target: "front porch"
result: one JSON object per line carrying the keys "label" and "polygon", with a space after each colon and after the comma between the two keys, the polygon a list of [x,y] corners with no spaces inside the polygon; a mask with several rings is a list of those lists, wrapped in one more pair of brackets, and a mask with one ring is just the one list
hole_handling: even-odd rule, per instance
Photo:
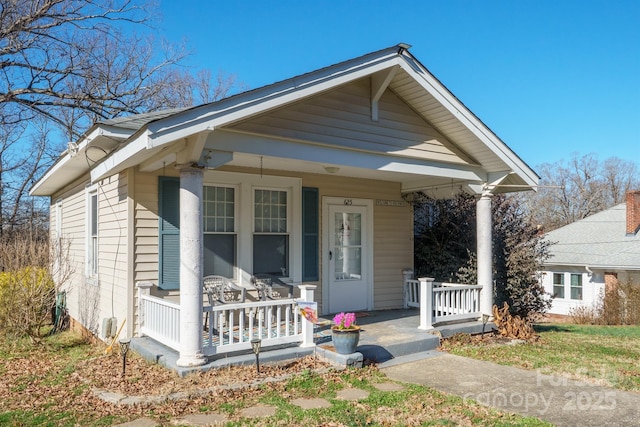
{"label": "front porch", "polygon": [[[357,313],[357,321],[362,327],[361,337],[356,353],[347,357],[334,353],[332,348],[330,326],[314,327],[313,332],[313,347],[304,347],[293,345],[278,345],[265,348],[260,353],[260,363],[267,363],[293,359],[315,354],[319,358],[329,360],[339,366],[358,365],[358,361],[366,361],[376,363],[388,362],[401,357],[421,357],[426,353],[437,349],[440,344],[440,339],[450,337],[457,333],[481,333],[483,328],[482,321],[472,320],[456,323],[441,324],[428,331],[418,329],[420,313],[415,309],[395,309]],[[147,336],[132,338],[131,347],[143,357],[174,370],[183,376],[193,372],[220,368],[232,365],[255,365],[255,357],[250,349],[239,351],[217,358],[209,358],[206,364],[196,367],[181,367],[176,364],[179,357],[178,351]],[[485,327],[485,331],[490,332],[494,326],[489,322]]]}
{"label": "front porch", "polygon": [[251,339],[260,339],[262,347],[261,358],[265,361],[282,360],[314,354],[338,364],[361,366],[364,360],[380,363],[397,357],[426,352],[438,348],[440,337],[448,337],[458,332],[477,333],[482,331],[480,304],[482,287],[477,285],[465,285],[435,282],[429,278],[412,279],[410,273],[406,270],[403,289],[404,309],[357,312],[358,322],[363,328],[357,354],[345,356],[334,353],[331,344],[330,316],[314,325],[303,316],[299,303],[311,303],[315,301],[315,285],[299,285],[300,297],[215,305],[202,305],[201,310],[205,326],[200,334],[202,342],[202,355],[206,362],[201,366],[179,368],[178,358],[180,347],[180,304],[149,295],[148,285],[140,284],[138,292],[138,328],[141,336],[134,341],[133,347],[148,359],[165,364],[181,373],[236,364],[255,363],[251,349]]}

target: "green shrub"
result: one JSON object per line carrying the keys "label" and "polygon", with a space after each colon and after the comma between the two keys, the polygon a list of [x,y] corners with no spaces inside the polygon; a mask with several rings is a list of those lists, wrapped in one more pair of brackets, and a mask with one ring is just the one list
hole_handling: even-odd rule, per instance
{"label": "green shrub", "polygon": [[33,338],[40,338],[43,325],[50,319],[50,309],[54,305],[56,292],[54,282],[46,268],[38,267],[26,267],[18,270],[0,273],[0,332],[8,336],[22,336],[27,335]]}

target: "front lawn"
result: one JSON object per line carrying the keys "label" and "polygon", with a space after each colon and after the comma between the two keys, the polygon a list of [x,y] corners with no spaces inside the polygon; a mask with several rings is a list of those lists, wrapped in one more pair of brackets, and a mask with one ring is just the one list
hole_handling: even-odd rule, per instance
{"label": "front lawn", "polygon": [[540,336],[539,341],[507,345],[493,343],[488,337],[484,342],[480,339],[468,340],[457,337],[446,342],[443,348],[454,354],[532,370],[538,370],[545,374],[554,374],[629,391],[640,391],[640,366],[637,362],[640,358],[640,326],[605,326],[558,324],[541,324],[534,327]]}
{"label": "front lawn", "polygon": [[[67,332],[45,339],[46,346],[33,346],[26,342],[0,342],[0,425],[15,426],[33,425],[52,426],[105,426],[146,417],[165,425],[171,425],[171,421],[187,414],[216,412],[228,417],[230,425],[331,425],[335,426],[358,425],[384,426],[435,425],[548,426],[537,419],[502,413],[461,398],[446,395],[425,387],[405,384],[403,391],[380,391],[374,385],[390,381],[374,367],[341,371],[329,368],[311,357],[281,366],[263,366],[261,375],[257,375],[253,366],[241,368],[227,368],[182,378],[157,365],[150,364],[134,355],[128,360],[126,378],[121,377],[121,360],[117,354],[104,355],[104,347],[85,344],[74,334]],[[95,394],[96,389],[132,396],[158,396],[182,391],[192,395],[174,400],[152,403],[148,401],[131,406],[106,402]],[[277,407],[275,415],[265,419],[242,418],[240,410],[258,404],[271,405]],[[292,400],[302,397],[322,397],[330,401],[331,408],[303,410],[292,404]],[[337,392],[345,388],[359,388],[370,393],[367,398],[355,402],[336,399]],[[248,387],[246,383],[265,378],[280,378],[279,381]],[[240,387],[224,387],[233,384]]]}

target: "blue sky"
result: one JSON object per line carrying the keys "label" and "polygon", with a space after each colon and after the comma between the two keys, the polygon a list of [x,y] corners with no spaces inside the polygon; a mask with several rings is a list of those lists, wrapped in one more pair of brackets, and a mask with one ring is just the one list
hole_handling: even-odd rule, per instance
{"label": "blue sky", "polygon": [[407,1],[403,0],[383,1],[248,1],[160,0],[162,19],[160,33],[174,43],[185,39],[194,53],[187,61],[191,66],[236,74],[249,88],[255,88],[403,42],[412,44],[410,51],[470,109],[532,167],[569,158],[572,152],[597,154],[601,160],[614,156],[640,163],[640,0],[613,0]]}

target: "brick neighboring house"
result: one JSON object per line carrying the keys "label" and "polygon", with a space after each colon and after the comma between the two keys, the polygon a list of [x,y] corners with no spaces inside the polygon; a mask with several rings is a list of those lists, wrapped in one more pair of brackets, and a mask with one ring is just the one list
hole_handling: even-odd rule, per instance
{"label": "brick neighboring house", "polygon": [[554,297],[549,313],[567,315],[572,308],[583,306],[591,307],[599,302],[606,288],[621,283],[635,283],[640,285],[640,191],[632,191],[626,194],[626,202],[550,232],[546,236],[547,240],[555,244],[550,247],[551,258],[546,262],[542,277],[542,282],[547,292]]}

